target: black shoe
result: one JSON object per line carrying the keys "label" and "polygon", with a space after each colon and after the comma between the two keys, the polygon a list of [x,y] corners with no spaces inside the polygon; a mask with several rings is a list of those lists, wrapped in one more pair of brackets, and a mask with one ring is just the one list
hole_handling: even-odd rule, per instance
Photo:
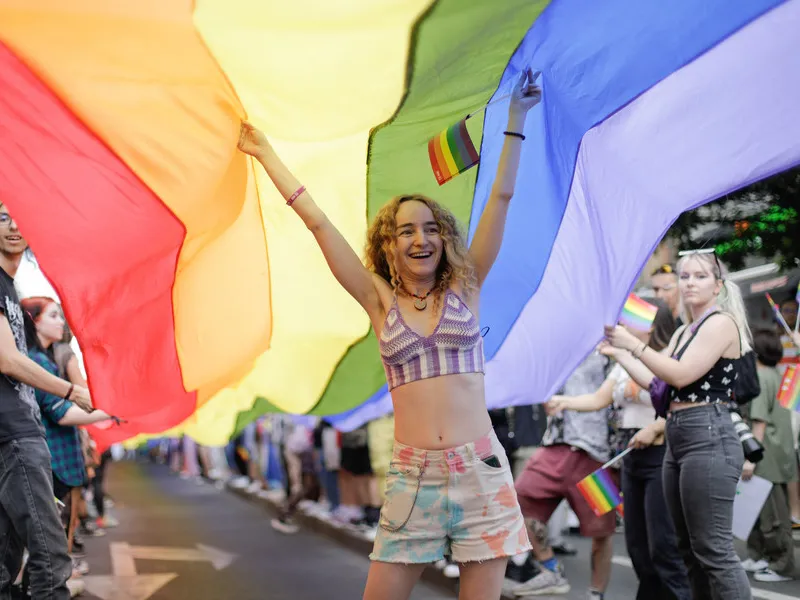
{"label": "black shoe", "polygon": [[533,558],[532,552],[525,563],[521,566],[516,565],[511,559],[508,560],[505,577],[520,583],[527,581],[533,578],[539,573],[540,569]]}
{"label": "black shoe", "polygon": [[562,544],[551,546],[554,554],[565,556],[575,556],[578,552],[576,548],[567,542],[563,542]]}
{"label": "black shoe", "polygon": [[73,538],[72,553],[74,556],[84,558],[85,556],[85,547],[82,539],[75,534]]}

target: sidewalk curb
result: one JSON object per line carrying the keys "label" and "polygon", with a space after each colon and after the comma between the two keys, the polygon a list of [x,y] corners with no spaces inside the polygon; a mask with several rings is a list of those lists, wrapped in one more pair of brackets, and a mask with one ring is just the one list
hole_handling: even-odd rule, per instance
{"label": "sidewalk curb", "polygon": [[[368,556],[372,550],[373,542],[359,536],[345,528],[340,528],[305,513],[299,510],[293,518],[302,528],[315,533],[323,535],[364,556]],[[445,577],[443,572],[430,566],[423,571],[421,579],[440,588],[453,592],[457,597],[459,586],[459,580]],[[226,482],[226,490],[243,499],[262,507],[274,515],[278,515],[279,505],[272,500],[249,493],[245,489],[235,488]],[[501,600],[517,600],[513,595],[505,593],[501,596]]]}

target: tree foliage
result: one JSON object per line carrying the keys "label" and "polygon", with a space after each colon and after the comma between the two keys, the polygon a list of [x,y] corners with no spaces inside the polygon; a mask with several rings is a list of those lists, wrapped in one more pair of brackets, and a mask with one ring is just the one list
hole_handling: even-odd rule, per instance
{"label": "tree foliage", "polygon": [[718,254],[733,269],[743,268],[747,256],[759,256],[775,262],[787,269],[800,265],[800,167],[795,167],[732,193],[694,210],[681,215],[667,234],[677,240],[682,248],[691,248],[715,246]]}

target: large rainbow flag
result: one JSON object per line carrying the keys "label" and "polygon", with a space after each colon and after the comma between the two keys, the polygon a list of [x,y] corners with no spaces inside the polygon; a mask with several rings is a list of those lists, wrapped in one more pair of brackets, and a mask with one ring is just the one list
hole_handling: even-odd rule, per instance
{"label": "large rainbow flag", "polygon": [[130,420],[126,426],[101,430],[106,442],[179,427],[203,443],[223,443],[236,428],[266,410],[331,415],[340,428],[353,427],[390,409],[376,343],[365,314],[336,283],[312,237],[253,163],[235,150],[240,120],[245,117],[267,132],[274,146],[355,248],[362,248],[368,221],[388,198],[399,193],[425,192],[445,203],[474,231],[490,190],[502,143],[508,100],[495,103],[470,128],[481,162],[440,188],[431,169],[427,141],[492,99],[507,95],[522,68],[540,70],[544,99],[527,120],[519,178],[500,257],[483,290],[481,321],[487,332],[487,396],[491,407],[538,402],[549,396],[600,339],[603,324],[614,321],[652,247],[679,213],[800,162],[800,85],[796,33],[800,28],[800,0],[640,2],[636,0],[503,0],[341,0],[193,0],[0,0],[0,197],[17,220],[59,296],[81,345],[96,405]]}

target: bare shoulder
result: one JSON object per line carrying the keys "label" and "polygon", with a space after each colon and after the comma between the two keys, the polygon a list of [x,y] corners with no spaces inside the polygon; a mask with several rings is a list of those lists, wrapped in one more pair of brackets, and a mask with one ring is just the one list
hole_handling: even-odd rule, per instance
{"label": "bare shoulder", "polygon": [[737,323],[733,316],[725,312],[718,312],[708,317],[703,325],[698,331],[697,337],[701,344],[715,347],[721,351],[721,356],[729,358],[734,358],[738,356],[739,352],[739,331]]}

